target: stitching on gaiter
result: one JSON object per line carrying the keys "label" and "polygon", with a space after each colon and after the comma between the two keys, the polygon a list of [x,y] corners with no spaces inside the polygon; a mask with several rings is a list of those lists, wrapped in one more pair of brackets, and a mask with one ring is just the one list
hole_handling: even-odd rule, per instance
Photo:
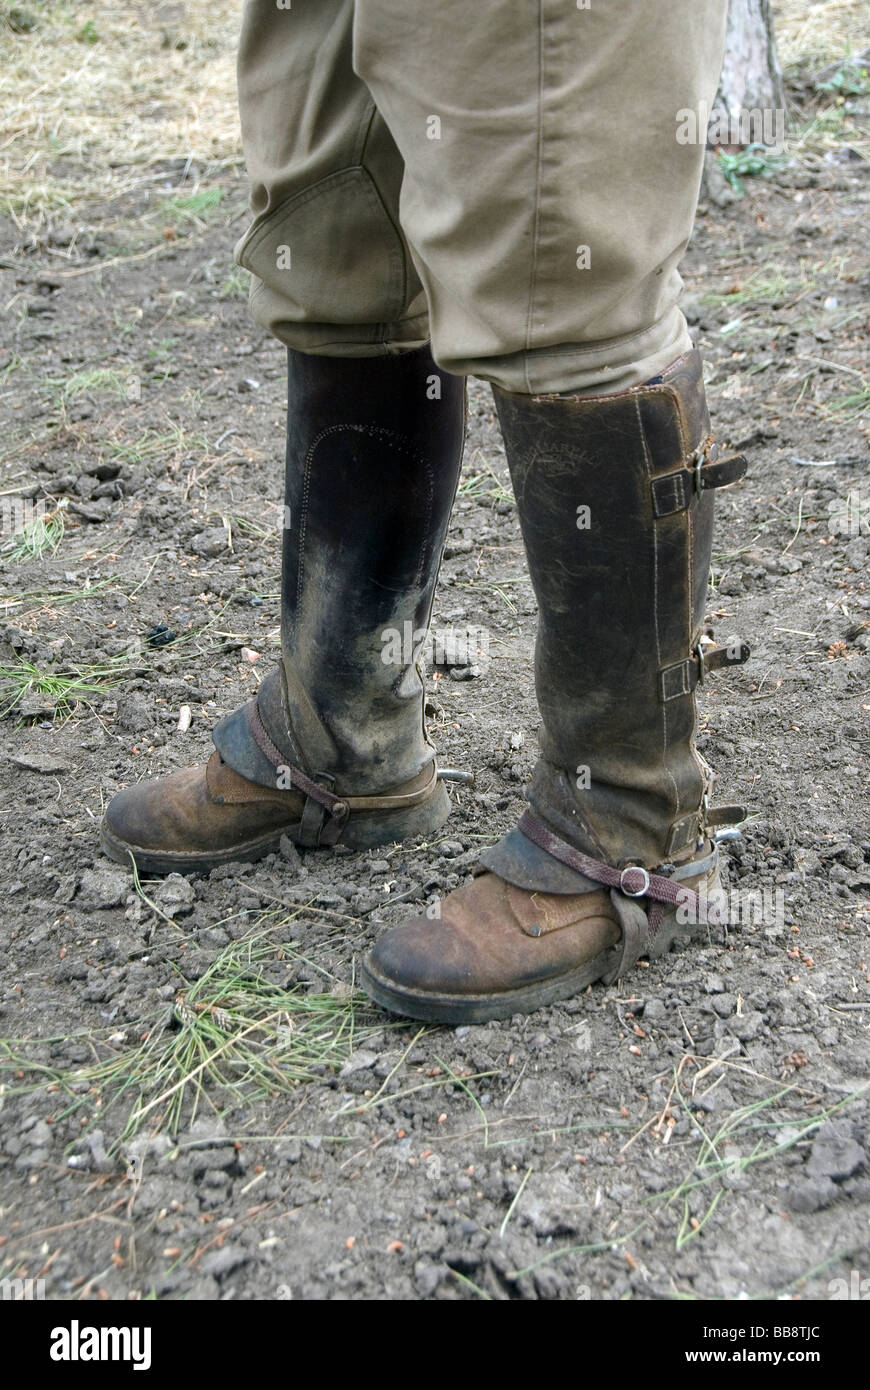
{"label": "stitching on gaiter", "polygon": [[[686,527],[687,566],[689,577],[686,602],[686,618],[689,646],[691,651],[695,640],[694,605],[694,558],[695,530],[692,504],[685,511]],[[693,705],[693,720],[690,738],[690,750],[699,775],[702,803],[708,787],[708,779],[699,755],[695,747],[699,716],[697,698]],[[688,459],[691,452],[689,441],[685,428],[682,405],[678,397],[675,400],[682,459]],[[693,502],[700,503],[700,498],[692,498]]]}
{"label": "stitching on gaiter", "polygon": [[[654,630],[656,649],[657,672],[662,670],[662,660],[659,627],[659,584],[658,535],[656,522],[654,516],[652,529],[654,570]],[[674,819],[680,808],[679,788],[667,763],[668,733],[667,704],[661,703],[662,721],[662,767],[673,788],[675,800]],[[650,488],[652,484],[652,465],[640,405],[640,398],[636,397],[634,403]]]}

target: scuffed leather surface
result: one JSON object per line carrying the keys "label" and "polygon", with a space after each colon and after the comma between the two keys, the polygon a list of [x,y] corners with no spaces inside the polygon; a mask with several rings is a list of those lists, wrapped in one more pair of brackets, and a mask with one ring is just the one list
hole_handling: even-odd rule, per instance
{"label": "scuffed leather surface", "polygon": [[[441,905],[441,920],[419,917],[387,932],[372,948],[370,966],[384,979],[397,986],[425,993],[464,994],[498,993],[557,976],[591,961],[619,941],[621,931],[608,893],[601,890],[571,898],[562,895],[526,894],[487,872],[449,894]],[[541,935],[529,935],[529,927],[541,923]]]}
{"label": "scuffed leather surface", "polygon": [[[654,519],[651,480],[682,465],[710,432],[699,354],[693,350],[673,364],[656,383],[611,396],[530,398],[494,390],[540,615],[534,668],[542,723],[539,738],[542,753],[526,795],[540,818],[577,847],[616,866],[629,858],[653,867],[672,857],[668,841],[671,824],[684,816],[698,826],[706,776],[693,750],[695,707],[691,694],[663,705],[659,696],[659,670],[689,657],[703,618],[712,539],[713,496],[707,492],[686,511]],[[575,519],[580,505],[591,508],[591,527],[579,531]],[[580,790],[575,783],[579,766],[590,768],[591,787]]]}
{"label": "scuffed leather surface", "polygon": [[552,894],[574,895],[601,891],[601,885],[561,863],[515,828],[511,830],[496,843],[481,854],[479,862],[485,868],[513,885],[530,890],[539,890]]}
{"label": "scuffed leather surface", "polygon": [[[371,973],[390,986],[418,999],[433,995],[472,996],[496,995],[543,983],[574,972],[595,961],[597,977],[609,983],[625,975],[650,948],[649,919],[643,902],[594,884],[593,891],[568,894],[523,889],[488,871],[450,893],[440,904],[440,917],[417,917],[388,931],[375,945],[366,964]],[[693,889],[718,882],[716,868],[683,880]],[[706,854],[698,859],[699,868],[709,861]]]}
{"label": "scuffed leather surface", "polygon": [[215,751],[207,764],[184,769],[165,777],[142,782],[116,794],[106,809],[105,824],[112,836],[138,849],[180,854],[215,853],[231,848],[270,830],[296,825],[301,814],[303,799],[296,791],[282,792],[252,785],[223,763]]}
{"label": "scuffed leather surface", "polygon": [[[433,759],[423,720],[423,684],[416,665],[416,650],[399,665],[384,663],[385,633],[426,628],[459,473],[464,432],[465,380],[440,371],[425,348],[392,357],[329,358],[288,351],[288,410],[282,572],[282,679],[267,677],[260,689],[260,716],[274,744],[310,776],[330,776],[345,794],[368,794],[412,779]],[[274,782],[274,770],[250,739],[241,716],[231,715],[216,728],[216,745],[242,774],[267,786]]]}

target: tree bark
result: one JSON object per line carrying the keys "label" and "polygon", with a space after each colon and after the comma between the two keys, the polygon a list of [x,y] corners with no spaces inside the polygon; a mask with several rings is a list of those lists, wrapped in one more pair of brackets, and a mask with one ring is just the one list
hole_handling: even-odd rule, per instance
{"label": "tree bark", "polygon": [[770,0],[730,0],[728,18],[725,57],[715,107],[734,113],[744,110],[781,109],[785,104],[782,78],[777,57]]}
{"label": "tree bark", "polygon": [[[719,85],[708,128],[708,148],[705,156],[702,193],[720,208],[738,200],[741,195],[725,178],[716,153],[737,151],[757,141],[777,146],[785,137],[785,95],[776,51],[771,0],[729,0],[725,53]],[[723,135],[723,114],[727,116],[727,133]]]}

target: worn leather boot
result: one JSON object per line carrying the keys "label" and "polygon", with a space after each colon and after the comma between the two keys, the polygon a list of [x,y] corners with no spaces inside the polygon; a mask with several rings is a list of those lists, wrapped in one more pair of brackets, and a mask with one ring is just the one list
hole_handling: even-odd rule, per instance
{"label": "worn leather boot", "polygon": [[718,920],[721,908],[714,826],[744,818],[743,808],[709,808],[712,774],[695,749],[695,688],[708,671],[744,661],[750,652],[738,639],[717,648],[703,626],[712,545],[713,491],[744,476],[744,458],[720,459],[710,431],[698,352],[679,358],[662,376],[624,393],[594,397],[526,396],[494,390],[539,612],[535,682],[542,721],[540,758],[525,794],[530,806],[515,829],[482,855],[475,879],[449,895],[432,918],[418,918],[386,933],[365,962],[362,979],[372,998],[390,1010],[417,1018],[459,1024],[510,1016],[568,997],[596,980],[614,981],[645,955],[656,957],[699,922]]}
{"label": "worn leather boot", "polygon": [[206,766],[192,768],[124,790],[109,803],[102,828],[102,845],[110,857],[149,873],[206,871],[227,861],[256,859],[277,848],[283,834],[302,847],[343,844],[357,849],[435,832],[448,815],[449,802],[424,725],[424,691],[417,660],[426,630],[461,462],[465,413],[465,380],[438,370],[427,348],[396,356],[340,359],[289,352],[288,422],[282,569],[282,660],[261,682],[256,698],[224,719],[213,729],[214,752]]}

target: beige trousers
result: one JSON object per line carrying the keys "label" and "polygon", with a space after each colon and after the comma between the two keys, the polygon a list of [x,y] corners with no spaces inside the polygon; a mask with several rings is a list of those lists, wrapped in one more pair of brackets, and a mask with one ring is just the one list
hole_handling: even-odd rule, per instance
{"label": "beige trousers", "polygon": [[333,356],[390,354],[431,341],[436,361],[450,372],[478,375],[514,392],[617,391],[651,378],[692,344],[677,302],[681,287],[678,265],[692,229],[704,149],[677,141],[678,110],[713,102],[722,59],[727,0],[246,0],[239,59],[239,90],[243,141],[252,187],[253,224],[235,248],[237,261],[252,272],[251,308],[255,319],[283,342],[303,352]]}

